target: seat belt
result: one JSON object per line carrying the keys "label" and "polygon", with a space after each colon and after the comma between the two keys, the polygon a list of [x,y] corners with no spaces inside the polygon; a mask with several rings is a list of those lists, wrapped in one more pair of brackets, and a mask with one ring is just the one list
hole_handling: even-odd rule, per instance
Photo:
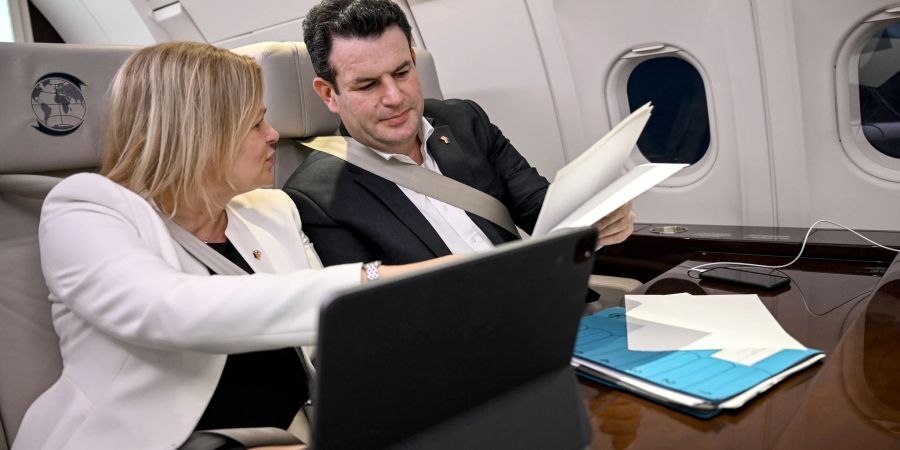
{"label": "seat belt", "polygon": [[0,421],[0,450],[8,450],[9,447],[6,439],[6,435],[4,430],[3,427],[2,421]]}
{"label": "seat belt", "polygon": [[411,189],[419,193],[459,208],[483,218],[501,227],[515,236],[520,237],[514,222],[505,205],[495,198],[485,193],[458,181],[419,166],[381,158],[365,145],[352,138],[341,136],[323,136],[298,142],[317,151],[329,154],[401,186]]}
{"label": "seat belt", "polygon": [[[167,217],[161,215],[167,228],[174,239],[190,254],[217,274],[222,275],[248,275],[248,273],[230,260],[211,248],[185,229]],[[303,352],[301,348],[297,347],[296,349],[303,363],[305,369],[309,378],[310,391],[312,391],[312,385],[316,374],[315,369],[307,355]]]}
{"label": "seat belt", "polygon": [[[246,271],[221,254],[211,248],[185,229],[164,215],[160,214],[167,228],[174,240],[180,244],[186,251],[207,267],[219,275],[249,275]],[[309,393],[313,393],[316,374],[316,370],[311,359],[306,351],[299,346],[294,348],[298,355],[307,374]],[[303,411],[306,415],[307,420],[311,420],[313,413],[312,403],[308,402],[303,407]],[[236,437],[218,430],[214,430],[238,441],[244,443]]]}

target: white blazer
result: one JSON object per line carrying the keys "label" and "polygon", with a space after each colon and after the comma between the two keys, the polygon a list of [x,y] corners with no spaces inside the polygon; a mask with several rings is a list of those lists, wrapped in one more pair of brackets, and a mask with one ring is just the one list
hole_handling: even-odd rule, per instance
{"label": "white blazer", "polygon": [[227,206],[228,223],[226,234],[257,274],[249,276],[209,276],[207,269],[173,241],[156,210],[140,196],[97,174],[78,174],[63,180],[46,198],[42,212],[39,237],[43,273],[49,288],[54,326],[59,337],[63,366],[61,378],[34,402],[25,415],[13,446],[14,450],[55,449],[175,449],[190,435],[216,388],[227,354],[314,344],[320,304],[333,297],[337,290],[360,284],[360,264],[351,264],[311,270],[307,252],[319,263],[301,230],[300,218],[292,201],[280,190],[261,189],[236,197]]}

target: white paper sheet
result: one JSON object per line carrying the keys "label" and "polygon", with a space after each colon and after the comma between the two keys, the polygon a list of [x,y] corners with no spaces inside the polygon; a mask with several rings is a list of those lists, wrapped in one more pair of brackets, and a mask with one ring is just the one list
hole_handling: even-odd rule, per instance
{"label": "white paper sheet", "polygon": [[563,167],[558,170],[547,192],[532,235],[539,236],[548,232],[577,208],[615,180],[623,173],[623,167],[651,115],[652,105],[648,103],[633,112],[580,155]]}
{"label": "white paper sheet", "polygon": [[634,351],[714,350],[731,349],[805,349],[805,347],[785,332],[765,307],[757,295],[706,295],[675,294],[671,295],[625,296],[626,320],[628,328],[628,349]]}
{"label": "white paper sheet", "polygon": [[624,175],[610,184],[584,203],[559,223],[553,227],[554,231],[559,229],[576,227],[589,226],[611,213],[619,207],[655,186],[683,168],[689,165],[685,164],[659,164],[649,163],[634,167]]}
{"label": "white paper sheet", "polygon": [[577,158],[559,170],[549,188],[531,236],[538,237],[560,228],[590,225],[641,193],[649,189],[687,165],[683,164],[648,164],[632,168],[627,174],[624,167],[651,113],[652,106],[648,103],[633,112]]}

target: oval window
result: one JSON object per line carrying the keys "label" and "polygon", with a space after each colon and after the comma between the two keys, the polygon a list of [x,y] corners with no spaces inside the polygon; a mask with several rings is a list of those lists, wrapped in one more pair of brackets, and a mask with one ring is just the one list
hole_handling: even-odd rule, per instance
{"label": "oval window", "polygon": [[860,120],[863,133],[867,141],[882,154],[894,158],[900,158],[900,24],[896,23],[886,27],[875,33],[866,41],[860,53],[858,67]]}
{"label": "oval window", "polygon": [[705,89],[701,75],[689,62],[677,57],[659,57],[646,60],[635,66],[627,81],[627,96],[630,110],[633,111],[648,102],[652,102],[654,106],[652,114],[637,144],[639,150],[648,161],[656,163],[683,163],[694,164],[706,154],[710,143],[710,127]]}

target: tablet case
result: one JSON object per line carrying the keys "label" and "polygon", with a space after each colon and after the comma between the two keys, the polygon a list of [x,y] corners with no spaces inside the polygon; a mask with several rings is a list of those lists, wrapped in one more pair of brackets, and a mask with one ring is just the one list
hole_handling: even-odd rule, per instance
{"label": "tablet case", "polygon": [[578,229],[507,245],[494,251],[414,275],[371,283],[347,292],[322,308],[317,362],[318,380],[314,393],[313,448],[320,449],[380,448],[394,445],[411,448],[496,448],[499,443],[516,444],[516,448],[584,448],[591,436],[569,363],[583,307],[587,281],[593,267],[594,229]]}

